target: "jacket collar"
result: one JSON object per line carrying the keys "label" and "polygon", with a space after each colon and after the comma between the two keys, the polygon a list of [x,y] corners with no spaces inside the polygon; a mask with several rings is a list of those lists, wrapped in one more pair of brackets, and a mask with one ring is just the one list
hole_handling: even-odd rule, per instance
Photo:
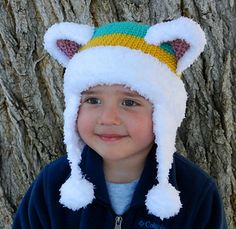
{"label": "jacket collar", "polygon": [[[83,173],[86,178],[87,179],[94,184],[95,188],[95,197],[103,202],[108,205],[110,204],[109,195],[107,189],[103,168],[103,162],[101,156],[99,155],[93,150],[90,147],[86,146],[85,147],[82,154],[82,160],[80,166]],[[131,202],[131,207],[139,205],[144,205],[145,203],[146,195],[153,186],[157,184],[156,175],[157,177],[157,164],[155,155],[156,149],[156,145],[154,145],[150,152],[148,156],[142,173],[139,181],[135,190],[133,198]],[[178,189],[176,181],[175,163],[173,162],[169,177],[170,183],[177,189]]]}

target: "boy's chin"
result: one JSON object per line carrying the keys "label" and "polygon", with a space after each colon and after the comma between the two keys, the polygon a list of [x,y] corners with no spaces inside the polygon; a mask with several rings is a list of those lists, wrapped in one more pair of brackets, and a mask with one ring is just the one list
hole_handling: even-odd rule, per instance
{"label": "boy's chin", "polygon": [[120,152],[114,152],[110,151],[108,152],[102,151],[104,152],[100,153],[96,151],[102,158],[105,161],[110,161],[112,162],[124,160],[126,159],[126,156],[125,155],[121,155]]}
{"label": "boy's chin", "polygon": [[121,149],[117,149],[119,150],[112,150],[108,151],[104,150],[100,152],[95,150],[98,154],[102,157],[103,161],[112,162],[119,162],[132,161],[136,159],[134,158],[141,158],[138,156],[141,152],[133,152],[127,151],[127,152]]}

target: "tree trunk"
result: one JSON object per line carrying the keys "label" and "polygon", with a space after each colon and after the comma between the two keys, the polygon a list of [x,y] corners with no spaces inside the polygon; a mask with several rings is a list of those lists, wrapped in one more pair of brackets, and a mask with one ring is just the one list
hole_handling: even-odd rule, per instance
{"label": "tree trunk", "polygon": [[235,113],[236,109],[235,70],[235,64],[236,16],[235,2],[233,0],[215,1],[197,0],[199,1],[182,0],[178,1],[174,0],[121,0],[117,1],[81,0],[59,1],[47,0],[1,0],[0,5],[0,162],[0,228],[11,228],[12,218],[21,199],[29,186],[42,167],[66,152],[63,143],[63,113],[64,105],[62,89],[63,83],[63,68],[45,53],[43,49],[42,38],[47,28],[54,23],[64,21],[73,21],[98,26],[108,22],[128,20],[151,24],[178,17],[182,15],[192,18],[200,23],[207,35],[207,45],[204,53],[191,69],[186,71],[183,77],[189,96],[186,117],[178,131],[177,142],[177,149],[216,179],[221,194],[223,198],[229,228],[234,228],[236,220],[236,148]]}

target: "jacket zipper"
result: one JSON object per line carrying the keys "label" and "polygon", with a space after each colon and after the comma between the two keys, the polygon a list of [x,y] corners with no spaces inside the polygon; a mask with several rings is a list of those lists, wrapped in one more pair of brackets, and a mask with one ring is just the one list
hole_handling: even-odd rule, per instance
{"label": "jacket zipper", "polygon": [[114,229],[121,229],[121,227],[123,219],[121,216],[116,216],[115,221],[115,225]]}

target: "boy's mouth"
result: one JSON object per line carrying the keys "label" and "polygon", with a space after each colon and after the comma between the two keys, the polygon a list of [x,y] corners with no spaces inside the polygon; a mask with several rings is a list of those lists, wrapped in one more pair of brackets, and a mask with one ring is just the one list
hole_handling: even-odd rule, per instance
{"label": "boy's mouth", "polygon": [[101,140],[106,141],[116,141],[128,136],[124,135],[112,134],[97,134],[97,135]]}

